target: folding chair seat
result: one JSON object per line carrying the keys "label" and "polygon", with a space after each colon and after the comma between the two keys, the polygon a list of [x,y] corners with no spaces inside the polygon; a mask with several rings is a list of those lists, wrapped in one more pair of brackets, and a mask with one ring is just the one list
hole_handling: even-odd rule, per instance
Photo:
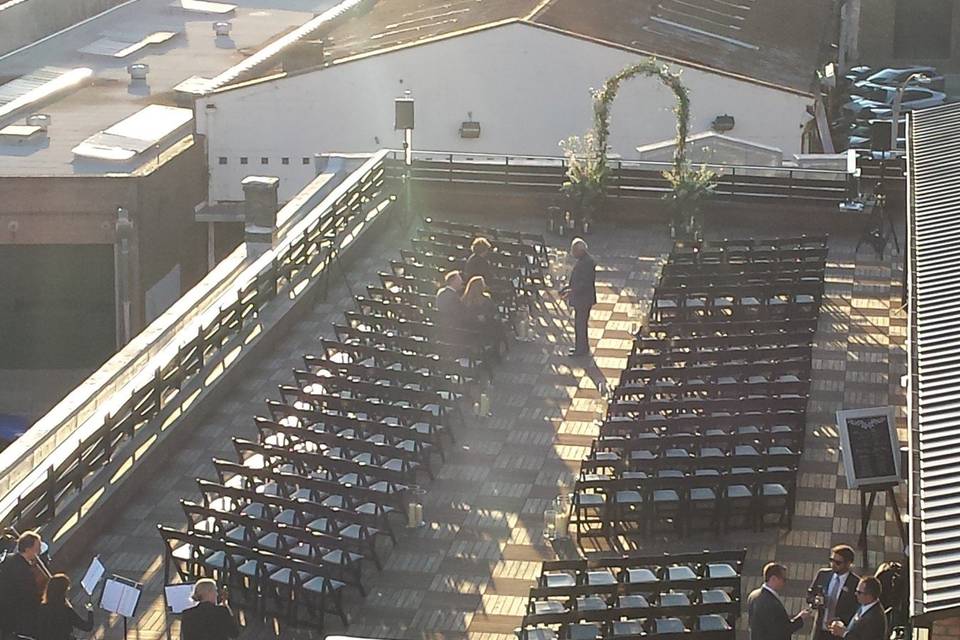
{"label": "folding chair seat", "polygon": [[690,606],[690,598],[686,593],[670,591],[659,595],[659,607],[685,607]]}
{"label": "folding chair seat", "polygon": [[706,632],[711,631],[731,631],[733,629],[724,616],[717,614],[698,615],[697,630]]}
{"label": "folding chair seat", "polygon": [[672,474],[667,476],[652,478],[648,481],[649,498],[652,510],[649,530],[656,530],[658,525],[662,523],[669,525],[669,528],[682,535],[683,531],[682,515],[684,508],[684,498],[686,482],[686,477],[678,477]]}
{"label": "folding chair seat", "polygon": [[600,625],[594,622],[575,622],[565,626],[565,632],[563,635],[566,640],[598,640],[603,637]]}
{"label": "folding chair seat", "polygon": [[659,582],[660,580],[654,571],[648,568],[638,567],[628,567],[620,573],[622,583],[633,585],[642,584],[654,584]]}
{"label": "folding chair seat", "polygon": [[728,593],[722,589],[709,589],[700,591],[700,602],[703,604],[728,604],[732,602],[732,599]]}
{"label": "folding chair seat", "polygon": [[571,514],[576,522],[576,530],[578,535],[584,535],[584,525],[600,525],[601,529],[605,528],[607,520],[607,500],[613,480],[611,476],[589,475],[577,480],[571,503]]}
{"label": "folding chair seat", "polygon": [[544,571],[539,578],[539,586],[552,589],[565,588],[574,588],[577,584],[577,577],[575,571]]}
{"label": "folding chair seat", "polygon": [[679,618],[671,617],[665,618],[658,618],[654,620],[653,628],[650,635],[685,633],[689,631],[684,624]]}
{"label": "folding chair seat", "polygon": [[731,521],[737,518],[742,519],[744,527],[752,527],[753,523],[755,495],[753,485],[756,478],[755,469],[743,467],[732,467],[729,474],[722,477],[720,486],[722,491],[721,501],[722,525],[724,531],[729,530]]}
{"label": "folding chair seat", "polygon": [[[698,469],[688,481],[689,486],[687,499],[686,526],[688,531],[701,529],[719,532],[719,502],[718,489],[719,473],[712,469]],[[707,475],[706,471],[714,471]]]}
{"label": "folding chair seat", "polygon": [[612,637],[638,636],[644,634],[642,619],[628,619],[626,620],[615,620],[612,624]]}
{"label": "folding chair seat", "polygon": [[617,598],[616,607],[622,610],[650,608],[649,602],[645,596],[640,594],[632,594],[630,595],[621,595]]}
{"label": "folding chair seat", "polygon": [[516,629],[514,632],[517,636],[518,640],[558,640],[558,634],[552,629],[548,627],[541,627],[525,627]]}
{"label": "folding chair seat", "polygon": [[601,569],[589,570],[585,573],[585,584],[589,586],[609,586],[617,584],[617,579],[612,570],[608,568]]}
{"label": "folding chair seat", "polygon": [[568,609],[563,602],[555,600],[535,600],[531,602],[532,608],[532,613],[535,615],[557,615],[567,613]]}
{"label": "folding chair seat", "polygon": [[576,612],[596,611],[605,610],[608,606],[606,601],[603,597],[596,595],[586,595],[584,596],[578,596],[574,601],[574,607]]}

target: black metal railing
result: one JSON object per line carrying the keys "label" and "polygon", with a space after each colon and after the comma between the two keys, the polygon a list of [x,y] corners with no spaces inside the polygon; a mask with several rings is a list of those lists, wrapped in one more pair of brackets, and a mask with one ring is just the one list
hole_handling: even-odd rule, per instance
{"label": "black metal railing", "polygon": [[[291,296],[304,282],[323,275],[337,255],[374,216],[390,208],[395,198],[386,182],[385,153],[381,151],[296,225],[275,249],[270,250],[231,278],[235,281],[218,288],[217,311],[191,336],[176,335],[170,342],[182,344],[161,364],[91,431],[88,424],[80,425],[71,412],[72,432],[38,446],[56,442],[41,468],[34,469],[0,498],[0,528],[14,526],[23,531],[53,521],[64,502],[78,493],[95,473],[110,463],[127,443],[166,428],[161,418],[170,419],[168,408],[185,403],[184,389],[193,397],[218,366],[222,372],[236,360],[230,355],[252,339],[250,332],[267,306],[276,299]],[[98,404],[115,398],[96,397],[95,389],[87,400],[91,409],[81,415],[93,415]],[[12,465],[0,471],[0,476],[15,470]],[[103,367],[117,366],[113,359]],[[129,372],[131,378],[144,372]]]}
{"label": "black metal railing", "polygon": [[[497,187],[507,186],[543,193],[557,192],[564,180],[568,162],[562,157],[487,155],[455,153],[423,152],[415,154],[409,174],[413,182],[454,184]],[[763,200],[832,205],[844,201],[848,173],[844,170],[813,169],[706,164],[719,176],[715,194],[721,200]],[[608,198],[642,198],[657,197],[670,190],[670,185],[662,173],[671,167],[670,163],[626,160],[610,160]],[[398,179],[406,170],[403,161],[403,152],[393,151],[387,163],[388,176]]]}

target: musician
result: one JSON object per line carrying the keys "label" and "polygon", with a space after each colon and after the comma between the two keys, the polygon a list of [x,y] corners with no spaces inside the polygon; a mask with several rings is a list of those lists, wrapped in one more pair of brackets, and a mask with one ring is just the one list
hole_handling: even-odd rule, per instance
{"label": "musician", "polygon": [[49,579],[40,609],[37,626],[38,640],[72,640],[73,628],[88,632],[93,629],[94,621],[92,605],[88,603],[86,607],[86,618],[81,617],[74,609],[68,599],[68,595],[71,584],[69,577],[62,573],[58,573]]}
{"label": "musician", "polygon": [[444,275],[444,285],[437,291],[435,304],[438,323],[444,326],[453,326],[459,323],[462,307],[460,298],[464,283],[460,271],[450,271]]}
{"label": "musician", "polygon": [[42,595],[46,586],[46,573],[37,563],[41,550],[41,537],[37,532],[27,531],[18,536],[16,553],[7,556],[0,566],[0,630],[4,639],[11,638],[21,635],[32,637],[36,637],[36,623]]}
{"label": "musician", "polygon": [[195,585],[191,597],[198,605],[184,611],[181,627],[181,640],[224,640],[237,637],[239,632],[234,616],[227,602],[225,593],[220,593],[214,580],[207,578],[201,578]]}

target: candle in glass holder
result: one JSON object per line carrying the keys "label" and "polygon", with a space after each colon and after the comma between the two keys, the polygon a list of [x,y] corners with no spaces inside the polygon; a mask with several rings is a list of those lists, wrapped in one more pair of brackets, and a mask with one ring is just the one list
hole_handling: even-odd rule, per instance
{"label": "candle in glass holder", "polygon": [[544,522],[543,537],[550,540],[555,539],[556,531],[557,511],[551,508],[546,510],[544,513]]}

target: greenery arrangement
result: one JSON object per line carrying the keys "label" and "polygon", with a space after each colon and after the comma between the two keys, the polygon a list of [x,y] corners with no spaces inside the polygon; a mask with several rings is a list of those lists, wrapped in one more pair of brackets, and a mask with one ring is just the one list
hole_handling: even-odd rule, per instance
{"label": "greenery arrangement", "polygon": [[671,192],[665,196],[672,209],[671,226],[672,235],[679,239],[697,239],[702,227],[699,214],[702,203],[711,194],[716,182],[716,175],[704,167],[697,170],[692,169],[685,156],[689,124],[690,106],[688,91],[681,81],[679,73],[674,73],[665,65],[649,58],[627,67],[605,81],[601,89],[593,90],[594,126],[585,136],[574,136],[560,143],[568,162],[567,177],[560,191],[572,200],[584,219],[590,220],[600,215],[603,209],[609,173],[607,159],[611,106],[622,83],[637,76],[652,76],[658,78],[675,95],[676,137],[672,169],[663,173],[671,186]]}

